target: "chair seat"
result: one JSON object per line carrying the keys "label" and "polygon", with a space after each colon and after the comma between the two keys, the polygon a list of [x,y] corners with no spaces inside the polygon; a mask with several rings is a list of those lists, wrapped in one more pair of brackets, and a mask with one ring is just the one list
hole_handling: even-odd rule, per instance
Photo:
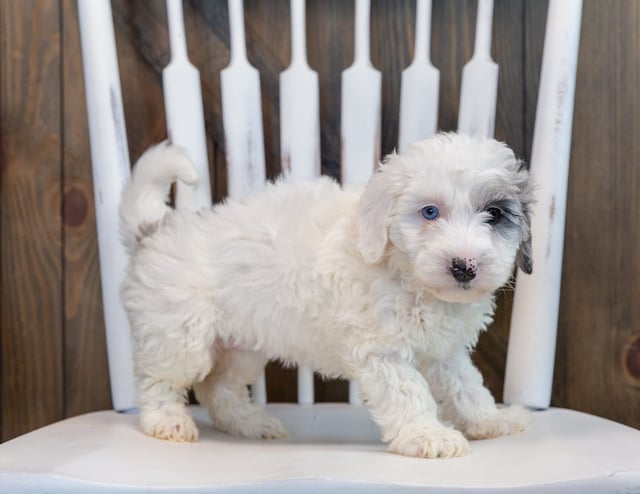
{"label": "chair seat", "polygon": [[267,407],[286,424],[290,439],[270,441],[257,441],[232,437],[212,429],[206,413],[201,407],[193,407],[193,414],[200,427],[200,438],[196,443],[180,444],[156,440],[145,436],[137,428],[135,415],[106,411],[90,413],[53,424],[0,445],[0,490],[4,492],[148,492],[158,488],[165,492],[324,492],[330,490],[338,492],[437,492],[491,492],[499,488],[504,492],[579,492],[583,493],[636,492],[640,489],[640,431],[583,413],[562,409],[535,412],[533,426],[522,434],[497,439],[473,441],[470,456],[448,460],[427,460],[403,457],[389,453],[379,439],[378,431],[363,407],[338,404],[318,404],[310,406],[272,404]]}

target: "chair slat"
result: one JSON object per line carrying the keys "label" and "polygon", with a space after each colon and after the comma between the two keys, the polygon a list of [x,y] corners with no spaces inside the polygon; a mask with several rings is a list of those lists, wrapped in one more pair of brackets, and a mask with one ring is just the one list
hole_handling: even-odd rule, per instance
{"label": "chair slat", "polygon": [[205,126],[200,75],[197,69],[189,62],[185,34],[181,0],[167,0],[167,6],[171,51],[171,59],[169,64],[163,71],[163,85],[168,134],[171,142],[181,147],[187,152],[198,172],[199,180],[195,186],[187,186],[179,181],[177,185],[176,204],[177,209],[197,209],[210,207],[212,203],[206,141]]}
{"label": "chair slat", "polygon": [[473,58],[463,67],[458,125],[458,130],[469,135],[494,136],[496,107],[498,86],[498,66],[491,58],[491,35],[493,11],[493,0],[478,0],[477,18]]}
{"label": "chair slat", "polygon": [[310,368],[304,367],[299,367],[297,370],[297,400],[300,405],[309,405],[313,404],[315,400],[314,393],[315,389],[314,384],[314,372]]}
{"label": "chair slat", "polygon": [[367,182],[378,164],[380,157],[381,82],[381,72],[372,66],[370,59],[370,0],[356,0],[355,15],[355,50],[354,63],[342,73],[341,118],[341,133],[342,153],[341,162],[342,184],[347,185],[362,185]]}
{"label": "chair slat", "polygon": [[582,0],[551,0],[548,13],[531,159],[531,169],[539,186],[536,192],[537,202],[533,207],[532,230],[534,267],[531,275],[518,275],[512,315],[505,380],[504,401],[545,409],[550,405],[559,305],[568,176],[570,156],[574,98],[582,6]]}
{"label": "chair slat", "polygon": [[399,142],[398,147],[401,152],[405,151],[411,142],[427,138],[435,133],[437,129],[439,87],[439,71],[431,64],[430,55],[431,0],[417,0],[416,13],[416,31],[414,47],[414,57],[412,63],[402,72],[399,117]]}
{"label": "chair slat", "polygon": [[267,396],[266,375],[264,370],[251,386],[251,395],[254,402],[260,404],[267,404]]}
{"label": "chair slat", "polygon": [[130,165],[110,1],[106,0],[78,0],[79,20],[91,147],[92,166],[101,278],[112,399],[114,408],[120,411],[135,407],[133,371],[133,346],[128,319],[120,300],[119,289],[128,261],[127,255],[120,239],[118,213],[121,191],[130,173]]}
{"label": "chair slat", "polygon": [[263,187],[266,176],[260,88],[260,77],[256,68],[250,65],[246,53],[243,0],[228,0],[231,41],[231,62],[221,73],[222,116],[225,135],[229,197],[238,198]]}
{"label": "chair slat", "polygon": [[309,67],[307,60],[305,26],[305,0],[291,0],[292,55],[289,67],[279,75],[280,93],[280,134],[282,171],[285,176],[297,179],[314,179],[320,176],[321,171],[320,156],[320,133],[319,88],[318,74]]}

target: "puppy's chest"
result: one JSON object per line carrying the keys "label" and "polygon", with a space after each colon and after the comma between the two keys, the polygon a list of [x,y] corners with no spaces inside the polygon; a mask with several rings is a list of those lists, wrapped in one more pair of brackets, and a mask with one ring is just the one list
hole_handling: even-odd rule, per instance
{"label": "puppy's chest", "polygon": [[410,303],[399,311],[405,315],[401,319],[406,319],[407,336],[417,353],[440,354],[446,355],[453,349],[462,346],[471,347],[476,344],[479,333],[485,329],[492,322],[493,304],[490,300],[471,304],[452,304],[433,299],[432,301]]}

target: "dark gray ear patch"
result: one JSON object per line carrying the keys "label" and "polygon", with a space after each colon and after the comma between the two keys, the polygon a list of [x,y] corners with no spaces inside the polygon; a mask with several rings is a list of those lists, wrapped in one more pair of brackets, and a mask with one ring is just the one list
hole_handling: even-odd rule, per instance
{"label": "dark gray ear patch", "polygon": [[516,261],[517,265],[523,272],[527,274],[531,274],[533,269],[532,249],[531,242],[531,238],[529,235],[529,239],[521,243],[516,256]]}
{"label": "dark gray ear patch", "polygon": [[520,200],[523,215],[521,229],[522,240],[516,256],[516,262],[519,268],[526,274],[531,274],[533,269],[532,241],[531,234],[531,205],[535,202],[533,195],[534,185],[531,176],[527,171],[527,179],[520,185]]}

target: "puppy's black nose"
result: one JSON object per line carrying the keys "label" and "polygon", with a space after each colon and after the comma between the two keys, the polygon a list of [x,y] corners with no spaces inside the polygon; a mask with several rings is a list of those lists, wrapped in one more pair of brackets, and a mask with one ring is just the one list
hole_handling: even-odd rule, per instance
{"label": "puppy's black nose", "polygon": [[465,259],[457,257],[452,259],[452,266],[450,267],[450,271],[455,280],[462,283],[467,282],[475,278],[477,270],[477,263],[475,259]]}

